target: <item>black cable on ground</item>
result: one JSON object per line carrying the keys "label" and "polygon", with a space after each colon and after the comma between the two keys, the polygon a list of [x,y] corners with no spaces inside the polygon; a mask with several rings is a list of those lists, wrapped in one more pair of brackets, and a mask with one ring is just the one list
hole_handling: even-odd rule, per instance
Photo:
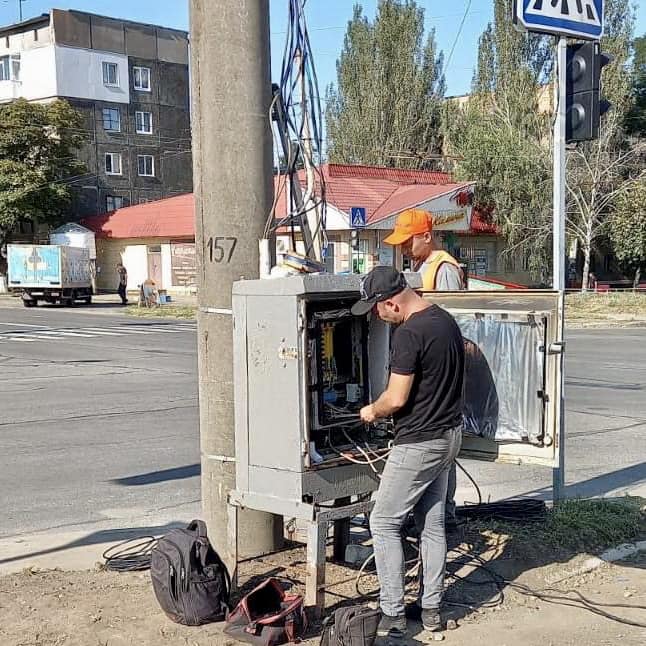
{"label": "black cable on ground", "polygon": [[[646,628],[646,623],[635,621],[615,615],[601,608],[622,608],[638,610],[646,610],[646,606],[620,603],[605,603],[589,600],[576,590],[561,590],[554,588],[547,588],[539,590],[535,590],[527,586],[506,579],[491,569],[486,561],[481,557],[464,550],[457,548],[458,552],[470,558],[475,563],[474,568],[487,572],[491,579],[496,581],[496,587],[500,590],[507,586],[522,595],[533,597],[547,603],[583,609],[618,623],[635,627]],[[485,582],[476,582],[468,581],[468,583],[480,584]],[[462,577],[455,577],[464,581]],[[574,598],[566,595],[574,595]]]}
{"label": "black cable on ground", "polygon": [[469,505],[458,507],[456,512],[459,516],[471,519],[481,519],[485,518],[512,521],[519,521],[523,522],[532,521],[538,521],[543,519],[547,511],[546,505],[544,501],[531,498],[516,498],[504,501],[488,503],[481,503],[477,505]]}
{"label": "black cable on ground", "polygon": [[156,544],[156,538],[151,536],[145,536],[127,540],[122,542],[107,549],[103,554],[103,558],[105,561],[105,568],[110,571],[121,572],[143,571],[149,569],[151,565],[151,554],[152,550]]}
{"label": "black cable on ground", "polygon": [[464,473],[473,485],[477,493],[478,499],[478,505],[482,504],[483,500],[481,491],[476,481],[456,458],[455,463],[460,470]]}

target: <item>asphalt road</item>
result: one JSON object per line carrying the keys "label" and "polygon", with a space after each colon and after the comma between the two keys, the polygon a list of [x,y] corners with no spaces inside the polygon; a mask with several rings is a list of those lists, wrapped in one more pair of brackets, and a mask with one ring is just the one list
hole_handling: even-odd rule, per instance
{"label": "asphalt road", "polygon": [[199,461],[195,323],[136,319],[117,314],[95,314],[83,308],[72,310],[49,307],[30,309],[0,308],[0,537],[45,530],[83,529],[100,531],[131,526],[165,527],[169,522],[199,514]]}
{"label": "asphalt road", "polygon": [[[188,322],[132,319],[118,314],[118,309],[100,311],[44,307],[30,310],[0,306],[0,539],[37,532],[76,528],[108,537],[107,532],[135,527],[150,527],[153,532],[199,514],[199,447],[195,324]],[[567,359],[567,482],[570,495],[604,495],[629,491],[646,495],[646,330],[642,329],[578,330],[569,333]],[[486,500],[530,493],[550,497],[551,471],[541,468],[464,462],[480,484]],[[468,481],[460,475],[458,499],[476,499]]]}

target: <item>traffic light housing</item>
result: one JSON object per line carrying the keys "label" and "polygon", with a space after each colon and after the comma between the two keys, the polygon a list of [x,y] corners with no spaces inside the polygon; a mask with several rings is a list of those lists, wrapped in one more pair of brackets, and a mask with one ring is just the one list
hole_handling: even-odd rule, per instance
{"label": "traffic light housing", "polygon": [[359,231],[356,229],[352,229],[351,232],[351,244],[353,251],[359,251]]}
{"label": "traffic light housing", "polygon": [[612,57],[601,52],[599,42],[594,41],[583,43],[567,45],[566,92],[566,143],[570,143],[598,139],[601,116],[610,109],[611,104],[601,98],[601,74],[603,67],[612,61]]}

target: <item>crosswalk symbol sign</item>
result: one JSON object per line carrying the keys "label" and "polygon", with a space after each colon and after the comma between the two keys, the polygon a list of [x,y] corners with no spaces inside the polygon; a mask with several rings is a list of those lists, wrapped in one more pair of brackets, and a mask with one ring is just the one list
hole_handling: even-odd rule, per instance
{"label": "crosswalk symbol sign", "polygon": [[351,207],[351,228],[358,228],[365,227],[366,223],[366,209],[363,207]]}
{"label": "crosswalk symbol sign", "polygon": [[572,36],[584,39],[599,40],[603,33],[603,0],[515,0],[516,9],[514,18],[515,22],[530,31]]}

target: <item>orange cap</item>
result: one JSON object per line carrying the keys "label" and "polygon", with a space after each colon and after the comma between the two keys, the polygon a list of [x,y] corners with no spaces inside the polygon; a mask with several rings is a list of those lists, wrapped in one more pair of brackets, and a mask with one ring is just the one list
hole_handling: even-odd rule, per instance
{"label": "orange cap", "polygon": [[412,237],[416,235],[421,235],[432,232],[432,218],[430,213],[421,209],[409,209],[404,211],[397,217],[394,230],[389,236],[384,239],[384,242],[391,245],[399,245],[404,243]]}

